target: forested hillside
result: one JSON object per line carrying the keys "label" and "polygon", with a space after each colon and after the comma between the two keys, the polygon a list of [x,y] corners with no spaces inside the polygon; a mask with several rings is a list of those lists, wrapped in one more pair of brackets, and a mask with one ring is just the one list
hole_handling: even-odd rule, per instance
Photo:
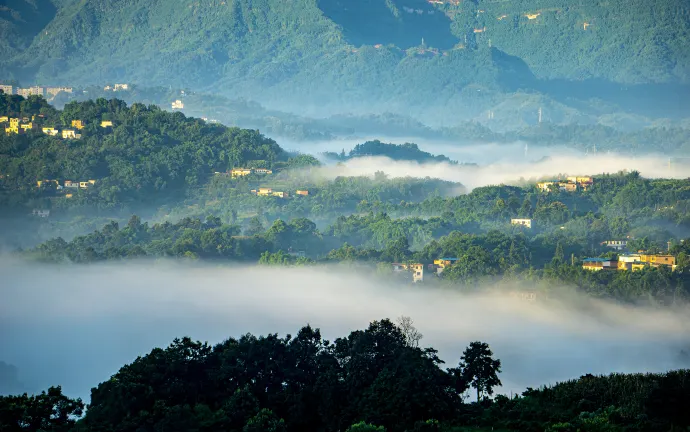
{"label": "forested hillside", "polygon": [[[92,204],[105,207],[140,202],[164,201],[171,198],[182,198],[187,190],[203,185],[214,173],[250,163],[254,166],[270,168],[274,163],[287,160],[287,154],[272,140],[266,138],[257,131],[215,125],[177,113],[166,112],[157,107],[134,104],[129,108],[122,100],[100,100],[67,104],[62,111],[55,110],[41,98],[34,96],[24,99],[20,96],[0,95],[0,110],[4,115],[32,118],[34,129],[25,134],[0,134],[0,200],[6,212],[22,211],[21,204],[32,198],[50,196],[57,193],[55,183],[94,181],[90,186],[70,191],[69,202],[75,204]],[[76,139],[66,139],[44,133],[41,128],[55,128],[75,131],[74,121],[80,122],[83,126]],[[59,194],[64,199],[66,188]]]}
{"label": "forested hillside", "polygon": [[[687,3],[670,0],[655,2],[612,0],[605,3],[584,0],[575,5],[563,0],[532,0],[524,2],[381,0],[375,2],[326,0],[241,0],[190,3],[184,0],[113,2],[103,0],[22,2],[0,15],[4,43],[0,71],[5,77],[48,84],[98,84],[115,81],[195,88],[233,96],[243,96],[295,109],[306,102],[334,110],[415,107],[444,107],[455,115],[474,116],[503,100],[501,93],[521,88],[578,97],[583,95],[563,82],[548,85],[534,78],[570,80],[599,79],[597,88],[586,93],[588,97],[609,97],[610,82],[677,85],[690,82],[690,58],[687,50],[690,13]],[[675,87],[654,94],[673,99]]]}
{"label": "forested hillside", "polygon": [[[547,431],[581,431],[602,432],[686,430],[690,422],[687,407],[690,402],[689,371],[681,370],[660,374],[615,374],[608,376],[585,375],[578,379],[526,391],[521,395],[491,397],[501,382],[502,367],[511,367],[495,357],[488,343],[474,341],[450,364],[444,364],[435,349],[419,346],[422,336],[408,317],[401,317],[396,324],[387,319],[371,322],[368,327],[330,341],[325,339],[319,329],[308,325],[298,330],[294,336],[273,334],[255,336],[249,333],[211,345],[187,337],[176,339],[166,348],[157,348],[121,367],[119,371],[92,389],[90,403],[84,417],[84,402],[64,396],[60,387],[52,387],[42,394],[0,397],[0,431],[161,431],[296,432],[309,431],[336,432],[453,432],[499,430],[522,432]],[[476,394],[478,401],[470,403],[465,394]]]}

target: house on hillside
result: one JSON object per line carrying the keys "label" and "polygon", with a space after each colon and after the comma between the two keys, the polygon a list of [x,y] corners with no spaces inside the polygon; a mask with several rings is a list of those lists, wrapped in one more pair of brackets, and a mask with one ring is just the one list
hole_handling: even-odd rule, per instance
{"label": "house on hillside", "polygon": [[77,139],[81,138],[81,134],[77,134],[75,130],[71,129],[66,129],[62,130],[62,138],[65,139]]}
{"label": "house on hillside", "polygon": [[180,110],[184,109],[184,103],[180,100],[175,100],[175,101],[171,103],[171,106],[172,110]]}
{"label": "house on hillside", "polygon": [[458,258],[439,258],[441,259],[434,260],[433,265],[430,265],[430,268],[435,269],[437,273],[437,274],[441,274],[444,270],[447,267],[453,264],[457,261],[458,261]]}
{"label": "house on hillside", "polygon": [[592,271],[611,270],[618,270],[618,261],[613,259],[603,258],[587,258],[583,260],[582,268],[586,270]]}
{"label": "house on hillside", "polygon": [[248,175],[252,173],[252,169],[242,168],[233,168],[231,171],[231,176],[232,178],[236,178]]}
{"label": "house on hillside", "polygon": [[100,127],[103,128],[113,127],[113,122],[108,120],[104,120],[100,122]]}
{"label": "house on hillside", "polygon": [[625,240],[609,240],[601,243],[602,246],[604,246],[617,250],[622,250],[626,248],[628,242]]}
{"label": "house on hillside", "polygon": [[307,190],[297,190],[296,193],[296,195],[301,196],[307,196],[309,195],[309,191]]}
{"label": "house on hillside", "polygon": [[34,216],[45,218],[49,217],[50,213],[50,210],[33,209],[32,214]]}
{"label": "house on hillside", "polygon": [[511,220],[511,224],[514,225],[523,226],[526,228],[531,229],[532,227],[532,219],[520,218],[512,218]]}
{"label": "house on hillside", "polygon": [[424,265],[420,263],[405,264],[403,263],[392,263],[392,267],[394,272],[399,272],[408,271],[412,273],[413,278],[413,282],[417,283],[423,281],[424,273]]}
{"label": "house on hillside", "polygon": [[52,127],[43,127],[42,129],[42,133],[43,133],[50,136],[56,136],[59,134],[59,130],[56,129]]}
{"label": "house on hillside", "polygon": [[85,123],[81,120],[72,120],[71,122],[71,126],[76,129],[81,130],[85,127]]}

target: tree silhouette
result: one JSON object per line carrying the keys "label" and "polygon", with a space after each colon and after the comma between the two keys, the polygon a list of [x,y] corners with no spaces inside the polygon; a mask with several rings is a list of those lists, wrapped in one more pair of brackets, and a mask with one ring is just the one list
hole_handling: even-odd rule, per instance
{"label": "tree silhouette", "polygon": [[468,346],[463,353],[460,364],[464,376],[467,382],[477,390],[477,401],[480,401],[483,394],[489,395],[493,394],[493,388],[502,384],[497,374],[501,372],[501,360],[492,358],[493,354],[488,344],[478,341],[474,341]]}

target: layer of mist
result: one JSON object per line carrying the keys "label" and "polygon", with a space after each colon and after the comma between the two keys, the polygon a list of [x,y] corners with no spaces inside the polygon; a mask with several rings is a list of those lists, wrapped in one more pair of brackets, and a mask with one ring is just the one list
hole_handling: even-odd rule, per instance
{"label": "layer of mist", "polygon": [[126,363],[158,346],[167,346],[173,338],[185,336],[214,343],[243,334],[294,333],[307,322],[322,329],[324,336],[331,340],[367,326],[372,320],[410,316],[424,336],[422,345],[436,347],[449,366],[456,364],[465,346],[474,339],[488,342],[503,363],[503,392],[508,393],[592,373],[663,371],[688,365],[678,353],[689,345],[690,315],[685,311],[666,311],[627,307],[573,297],[530,303],[505,295],[474,296],[448,290],[429,290],[422,287],[385,285],[363,273],[341,268],[292,268],[186,266],[166,261],[92,266],[50,266],[6,260],[0,262],[3,281],[0,291],[0,361],[17,366],[19,379],[27,391],[37,391],[51,385],[62,385],[67,394],[88,399],[90,388],[105,380]]}
{"label": "layer of mist", "polygon": [[623,171],[639,171],[644,178],[686,178],[690,176],[690,166],[677,166],[671,169],[667,155],[653,155],[633,157],[616,154],[586,154],[570,149],[551,147],[529,148],[526,153],[523,144],[517,143],[513,145],[483,145],[455,147],[437,144],[423,147],[424,150],[436,154],[443,154],[455,160],[474,163],[478,165],[465,165],[440,162],[419,163],[415,161],[396,161],[386,157],[378,156],[352,158],[335,166],[331,164],[311,172],[320,177],[331,178],[339,176],[351,176],[372,175],[380,170],[392,177],[428,177],[461,183],[469,189],[488,185],[507,184],[516,184],[543,179],[555,179],[568,175],[584,175],[611,174]]}

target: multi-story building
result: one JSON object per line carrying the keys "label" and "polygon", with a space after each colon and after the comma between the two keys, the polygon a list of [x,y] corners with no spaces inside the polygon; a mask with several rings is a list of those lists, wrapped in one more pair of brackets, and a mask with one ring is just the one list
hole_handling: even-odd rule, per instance
{"label": "multi-story building", "polygon": [[114,91],[125,91],[129,90],[129,84],[115,84],[113,90]]}
{"label": "multi-story building", "polygon": [[267,174],[271,174],[273,173],[272,170],[263,168],[255,168],[251,170],[254,172],[252,173],[265,175]]}
{"label": "multi-story building", "polygon": [[308,196],[309,195],[309,191],[307,190],[297,190],[296,193],[296,195],[304,196]]}
{"label": "multi-story building", "polygon": [[9,121],[9,127],[5,127],[5,132],[8,134],[19,134],[24,132],[24,130],[20,128],[20,119],[18,118],[10,118]]}
{"label": "multi-story building", "polygon": [[62,92],[67,93],[72,93],[74,88],[70,87],[49,87],[47,88],[46,89],[46,93],[49,97],[53,98],[54,97],[58,94]]}
{"label": "multi-story building", "polygon": [[660,255],[639,253],[639,254],[620,255],[618,258],[618,270],[630,270],[635,271],[640,270],[647,266],[656,267],[656,268],[664,266],[675,270],[676,266],[676,258],[671,255]]}
{"label": "multi-story building", "polygon": [[0,85],[0,91],[4,92],[4,93],[9,95],[13,94],[13,86],[9,85]]}
{"label": "multi-story building", "polygon": [[610,240],[608,241],[602,242],[601,245],[617,250],[622,250],[626,248],[627,246],[627,241],[625,240]]}
{"label": "multi-story building", "polygon": [[24,88],[17,88],[16,90],[17,94],[22,96],[26,98],[33,95],[42,96],[44,96],[44,90],[42,87],[36,86],[32,86],[34,87]]}
{"label": "multi-story building", "polygon": [[72,120],[71,122],[71,126],[79,130],[80,130],[84,129],[85,125],[85,123],[81,120]]}
{"label": "multi-story building", "polygon": [[180,100],[174,100],[176,101],[172,102],[171,106],[173,110],[180,110],[184,109],[184,103]]}

